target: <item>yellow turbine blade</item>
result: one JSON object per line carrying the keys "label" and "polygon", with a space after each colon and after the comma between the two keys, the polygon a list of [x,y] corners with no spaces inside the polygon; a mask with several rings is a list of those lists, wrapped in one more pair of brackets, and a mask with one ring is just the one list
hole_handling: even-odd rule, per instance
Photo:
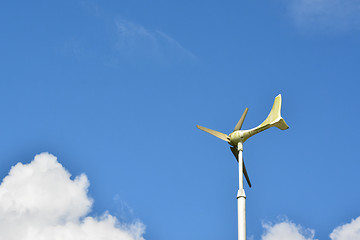
{"label": "yellow turbine blade", "polygon": [[199,129],[211,134],[227,142],[229,142],[228,136],[226,134],[210,129],[197,125],[196,125]]}
{"label": "yellow turbine blade", "polygon": [[246,108],[240,119],[236,125],[234,129],[234,131],[240,130],[245,119],[246,115],[248,111],[248,108]]}
{"label": "yellow turbine blade", "polygon": [[[245,166],[244,159],[243,161],[243,172],[246,180],[250,188],[252,187],[247,171]],[[231,150],[237,161],[238,161],[238,152],[235,147],[230,147]]]}

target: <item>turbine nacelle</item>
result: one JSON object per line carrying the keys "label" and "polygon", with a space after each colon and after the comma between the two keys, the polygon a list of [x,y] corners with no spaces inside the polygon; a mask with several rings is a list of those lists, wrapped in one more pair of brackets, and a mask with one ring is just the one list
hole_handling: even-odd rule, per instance
{"label": "turbine nacelle", "polygon": [[250,131],[248,130],[238,130],[233,132],[228,135],[229,139],[229,144],[235,147],[237,147],[239,143],[244,143],[250,136]]}

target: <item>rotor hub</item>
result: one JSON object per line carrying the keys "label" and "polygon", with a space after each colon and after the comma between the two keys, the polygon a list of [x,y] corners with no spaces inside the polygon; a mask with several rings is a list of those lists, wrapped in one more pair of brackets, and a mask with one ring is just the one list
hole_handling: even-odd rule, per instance
{"label": "rotor hub", "polygon": [[250,136],[250,131],[246,130],[237,130],[239,131],[235,131],[230,134],[229,135],[229,144],[236,147],[238,144],[239,143],[244,143]]}

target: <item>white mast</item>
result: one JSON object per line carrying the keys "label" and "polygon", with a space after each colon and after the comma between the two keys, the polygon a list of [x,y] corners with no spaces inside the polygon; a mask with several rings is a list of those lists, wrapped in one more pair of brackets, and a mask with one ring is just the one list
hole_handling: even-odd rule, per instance
{"label": "white mast", "polygon": [[246,207],[245,203],[246,197],[243,185],[243,159],[242,155],[243,151],[243,147],[242,143],[238,143],[238,154],[239,174],[239,189],[237,195],[238,215],[238,240],[246,240]]}

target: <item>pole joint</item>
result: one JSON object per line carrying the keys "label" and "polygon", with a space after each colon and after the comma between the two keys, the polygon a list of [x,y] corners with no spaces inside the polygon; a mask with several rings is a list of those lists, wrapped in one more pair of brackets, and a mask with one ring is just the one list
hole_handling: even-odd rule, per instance
{"label": "pole joint", "polygon": [[237,199],[240,198],[245,198],[246,200],[246,195],[244,189],[239,189],[237,193]]}
{"label": "pole joint", "polygon": [[239,151],[243,151],[243,143],[241,142],[239,142],[237,146],[237,150]]}

